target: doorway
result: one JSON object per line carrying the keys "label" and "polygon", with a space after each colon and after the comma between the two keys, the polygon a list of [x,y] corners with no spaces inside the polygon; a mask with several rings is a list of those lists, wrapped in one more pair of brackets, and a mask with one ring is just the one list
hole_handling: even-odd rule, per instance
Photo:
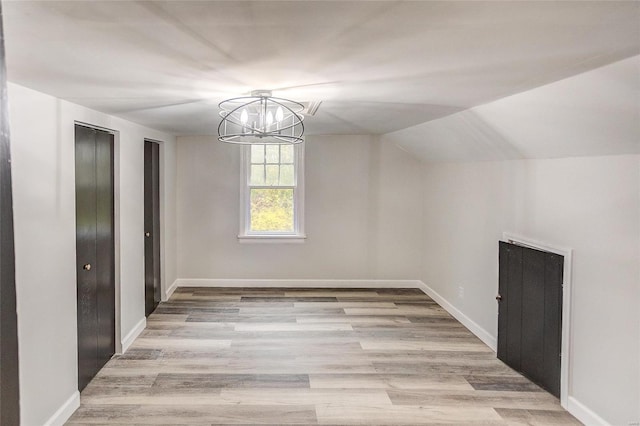
{"label": "doorway", "polygon": [[495,298],[499,301],[497,357],[557,397],[561,394],[562,317],[563,307],[563,281],[564,259],[562,255],[508,242],[499,242],[499,295]]}
{"label": "doorway", "polygon": [[81,392],[96,374],[109,360],[115,352],[115,261],[114,218],[114,136],[110,132],[82,125],[76,123],[75,130],[76,223],[77,316],[78,340],[78,387]]}
{"label": "doorway", "polygon": [[155,310],[161,300],[161,275],[160,252],[160,182],[159,159],[159,143],[145,139],[144,164],[144,219],[145,233],[144,237],[145,243],[145,313],[147,317]]}

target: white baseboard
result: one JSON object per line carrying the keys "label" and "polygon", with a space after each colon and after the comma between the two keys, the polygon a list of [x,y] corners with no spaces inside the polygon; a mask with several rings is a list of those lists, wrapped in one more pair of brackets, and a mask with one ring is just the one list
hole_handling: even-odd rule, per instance
{"label": "white baseboard", "polygon": [[180,280],[175,280],[170,287],[166,290],[165,295],[165,301],[169,300],[172,295],[175,291],[178,286],[178,281]]}
{"label": "white baseboard", "polygon": [[122,353],[125,353],[131,345],[146,327],[146,318],[143,317],[126,336],[122,339]]}
{"label": "white baseboard", "polygon": [[63,426],[65,423],[80,406],[80,393],[76,390],[58,410],[45,422],[43,426]]}
{"label": "white baseboard", "polygon": [[182,287],[264,287],[319,288],[420,288],[421,281],[417,280],[378,280],[356,279],[177,279],[173,286]]}
{"label": "white baseboard", "polygon": [[608,422],[603,419],[590,409],[578,401],[574,397],[570,396],[568,398],[567,411],[579,420],[579,421],[588,426],[612,426]]}
{"label": "white baseboard", "polygon": [[497,349],[497,339],[493,335],[483,328],[470,318],[455,307],[433,289],[421,281],[419,288],[467,328],[490,348],[495,352]]}

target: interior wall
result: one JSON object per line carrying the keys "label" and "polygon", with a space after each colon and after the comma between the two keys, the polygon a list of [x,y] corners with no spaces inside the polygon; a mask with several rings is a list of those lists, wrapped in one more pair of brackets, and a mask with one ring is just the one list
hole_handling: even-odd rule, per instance
{"label": "interior wall", "polygon": [[573,325],[569,409],[588,423],[626,424],[639,421],[640,375],[640,317],[637,309],[640,299],[639,173],[640,135],[640,56],[636,55],[609,65],[436,120],[385,135],[381,139],[397,144],[424,161],[424,232],[423,281],[495,339],[497,324],[497,242],[505,231],[554,245],[573,249]]}
{"label": "interior wall", "polygon": [[[424,165],[425,212],[423,281],[491,334],[497,337],[497,268],[498,242],[505,231],[557,246],[573,249],[572,306],[572,330],[569,396],[611,424],[628,424],[638,419],[640,340],[640,312],[637,307],[640,297],[640,221],[639,155],[618,156]],[[458,295],[459,286],[464,287],[464,298]]]}
{"label": "interior wall", "polygon": [[177,278],[177,254],[176,250],[177,232],[177,212],[176,189],[177,154],[175,138],[171,138],[166,142],[162,142],[160,148],[160,161],[161,165],[160,176],[160,192],[161,214],[160,218],[162,235],[161,236],[161,290],[162,300],[166,300],[166,293],[169,287],[174,283]]}
{"label": "interior wall", "polygon": [[420,163],[402,150],[369,136],[310,136],[305,143],[305,229],[307,237],[304,243],[238,243],[239,224],[240,146],[220,143],[212,136],[178,137],[177,203],[178,207],[178,277],[185,279],[199,278],[210,279],[416,279],[419,272],[420,239],[414,232],[421,226]]}
{"label": "interior wall", "polygon": [[[174,137],[13,84],[9,84],[9,110],[12,142],[16,256],[16,275],[20,356],[21,410],[22,422],[26,425],[42,425],[77,392],[77,331],[76,324],[75,227],[74,120],[119,131],[116,137],[116,218],[119,222],[120,252],[115,255],[119,258],[120,299],[121,311],[120,332],[121,338],[127,335],[144,316],[143,142],[145,137],[164,141],[169,155],[174,151]],[[169,239],[165,253],[168,258],[175,257],[175,247]],[[164,231],[169,235],[175,235],[175,223],[167,222]],[[173,202],[174,195],[169,194],[166,203]],[[170,182],[165,188],[170,191],[173,186]],[[164,178],[172,179],[170,171]]]}

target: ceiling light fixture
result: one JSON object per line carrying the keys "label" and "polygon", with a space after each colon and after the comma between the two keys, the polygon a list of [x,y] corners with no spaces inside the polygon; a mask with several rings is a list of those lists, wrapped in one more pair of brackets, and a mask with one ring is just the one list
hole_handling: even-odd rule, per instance
{"label": "ceiling light fixture", "polygon": [[302,112],[305,107],[300,103],[285,99],[273,97],[271,91],[265,90],[258,90],[251,92],[251,97],[241,97],[225,100],[219,104],[221,120],[218,129],[218,140],[226,143],[243,144],[295,144],[303,142],[304,129]]}

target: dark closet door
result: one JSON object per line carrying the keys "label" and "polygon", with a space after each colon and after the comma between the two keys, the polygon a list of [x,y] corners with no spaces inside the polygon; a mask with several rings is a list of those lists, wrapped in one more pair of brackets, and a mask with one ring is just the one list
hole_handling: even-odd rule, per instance
{"label": "dark closet door", "polygon": [[77,266],[77,316],[78,338],[78,371],[79,389],[82,390],[97,373],[97,324],[96,241],[97,224],[96,219],[96,153],[95,130],[81,126],[76,126],[75,159],[76,193],[76,244]]}
{"label": "dark closet door", "polygon": [[96,131],[96,279],[98,326],[97,332],[98,370],[112,357],[115,351],[115,258],[114,235],[114,219],[113,138],[112,134],[101,131]]}
{"label": "dark closet door", "polygon": [[150,315],[158,305],[161,299],[160,266],[160,215],[159,160],[159,144],[151,141],[145,141],[144,176],[144,186],[145,194],[144,199],[145,237],[145,310],[146,316]]}
{"label": "dark closet door", "polygon": [[561,338],[562,308],[563,256],[530,248],[504,242],[500,242],[499,251],[499,283],[498,358],[556,396],[560,397]]}
{"label": "dark closet door", "polygon": [[76,124],[75,161],[76,187],[76,239],[77,273],[77,317],[78,339],[78,372],[79,390],[83,390],[91,380],[115,352],[115,294],[114,265],[113,174],[113,136],[106,132]]}
{"label": "dark closet door", "polygon": [[8,426],[20,425],[19,406],[18,347],[16,303],[14,239],[13,222],[12,193],[11,163],[7,101],[6,73],[2,21],[2,5],[0,2],[0,260],[0,409],[0,424]]}

